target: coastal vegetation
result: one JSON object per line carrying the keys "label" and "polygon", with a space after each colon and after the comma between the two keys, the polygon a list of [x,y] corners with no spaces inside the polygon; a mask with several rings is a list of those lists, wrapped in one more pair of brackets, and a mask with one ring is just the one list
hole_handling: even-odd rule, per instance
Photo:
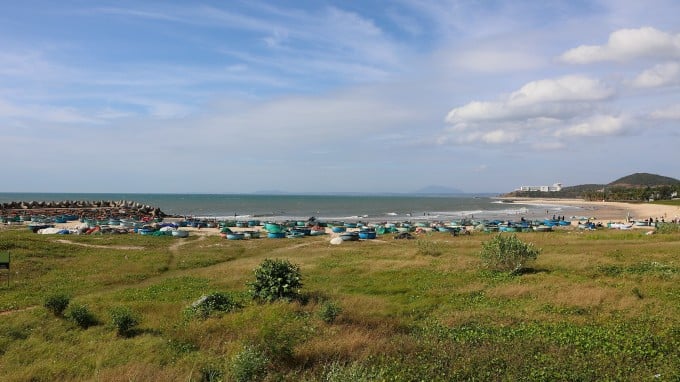
{"label": "coastal vegetation", "polygon": [[[527,271],[511,273],[486,269],[480,253],[494,235],[481,233],[457,237],[444,233],[421,234],[417,240],[395,240],[388,234],[373,240],[330,245],[327,238],[231,241],[215,236],[194,236],[184,239],[135,235],[71,236],[67,242],[51,235],[36,235],[25,229],[0,230],[0,251],[12,252],[12,277],[9,286],[0,282],[0,380],[203,381],[317,381],[584,380],[678,380],[680,376],[680,265],[676,256],[680,232],[652,235],[639,231],[600,230],[517,233],[515,239],[542,249]],[[254,299],[251,290],[255,273],[262,268],[289,271],[300,281],[295,298]],[[47,305],[45,296],[67,297],[68,305],[57,299]],[[262,267],[277,258],[284,267]]]}
{"label": "coastal vegetation", "polygon": [[579,198],[587,200],[597,200],[639,202],[653,200],[669,200],[676,198],[680,195],[680,180],[664,176],[645,173],[636,173],[618,179],[607,184],[587,184],[563,187],[560,191],[551,192],[529,191],[513,191],[505,196],[543,198]]}

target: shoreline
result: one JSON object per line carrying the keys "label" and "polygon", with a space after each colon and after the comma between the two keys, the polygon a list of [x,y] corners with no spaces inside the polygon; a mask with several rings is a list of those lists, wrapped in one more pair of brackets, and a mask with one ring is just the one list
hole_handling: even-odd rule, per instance
{"label": "shoreline", "polygon": [[606,223],[611,221],[624,222],[628,219],[635,220],[655,219],[669,221],[680,218],[680,206],[676,206],[646,203],[634,203],[602,201],[587,201],[582,199],[542,198],[512,197],[505,197],[501,200],[508,200],[518,204],[571,206],[580,208],[588,212],[585,216],[596,222]]}

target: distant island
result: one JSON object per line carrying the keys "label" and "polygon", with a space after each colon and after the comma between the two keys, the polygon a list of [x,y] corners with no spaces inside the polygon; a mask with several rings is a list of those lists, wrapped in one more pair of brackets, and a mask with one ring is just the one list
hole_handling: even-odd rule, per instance
{"label": "distant island", "polygon": [[505,197],[563,198],[581,198],[585,200],[630,201],[637,202],[655,200],[669,200],[678,198],[680,191],[680,180],[670,177],[647,173],[635,173],[623,177],[606,184],[586,184],[562,187],[559,191],[526,191],[516,190],[503,195]]}

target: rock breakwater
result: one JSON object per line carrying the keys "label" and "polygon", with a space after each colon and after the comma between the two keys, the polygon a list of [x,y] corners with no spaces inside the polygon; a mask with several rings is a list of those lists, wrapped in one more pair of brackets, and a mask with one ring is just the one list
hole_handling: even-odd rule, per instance
{"label": "rock breakwater", "polygon": [[67,214],[74,215],[84,218],[99,218],[103,217],[114,218],[134,217],[139,219],[142,218],[162,218],[167,216],[160,208],[142,204],[137,202],[124,200],[115,201],[107,200],[92,201],[74,200],[66,200],[64,201],[13,201],[0,204],[0,215],[10,216],[11,215],[35,215],[54,216]]}

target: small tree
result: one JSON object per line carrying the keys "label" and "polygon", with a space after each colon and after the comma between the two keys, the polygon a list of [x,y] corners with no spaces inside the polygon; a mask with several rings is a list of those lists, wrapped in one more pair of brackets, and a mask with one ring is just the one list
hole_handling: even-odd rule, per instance
{"label": "small tree", "polygon": [[252,297],[255,299],[271,302],[279,299],[290,300],[299,297],[300,289],[302,286],[302,279],[299,266],[292,264],[287,260],[273,259],[265,259],[258,268],[255,269],[255,281],[248,283]]}
{"label": "small tree", "polygon": [[491,240],[482,243],[482,250],[480,254],[482,260],[485,267],[495,270],[517,273],[530,261],[536,259],[540,252],[540,249],[535,249],[532,243],[525,243],[520,240],[514,235],[507,236],[502,234],[498,234]]}
{"label": "small tree", "polygon": [[80,327],[86,329],[91,326],[97,325],[98,321],[96,317],[90,311],[85,305],[76,305],[71,307],[68,315],[69,319]]}
{"label": "small tree", "polygon": [[124,337],[131,337],[133,328],[139,324],[140,320],[138,316],[130,309],[126,307],[118,307],[110,311],[111,321],[113,325],[117,330],[118,335]]}
{"label": "small tree", "polygon": [[51,312],[57,317],[62,317],[64,312],[68,306],[70,302],[70,297],[65,294],[54,294],[49,296],[45,299],[44,306],[47,309]]}

